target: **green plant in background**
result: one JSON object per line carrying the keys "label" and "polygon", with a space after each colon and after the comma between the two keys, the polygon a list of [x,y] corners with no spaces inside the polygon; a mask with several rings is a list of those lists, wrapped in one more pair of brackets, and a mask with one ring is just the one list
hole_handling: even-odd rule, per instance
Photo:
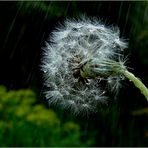
{"label": "green plant in background", "polygon": [[130,43],[131,48],[131,52],[138,54],[140,62],[141,62],[145,65],[147,65],[148,63],[148,49],[147,51],[148,44],[148,40],[147,42],[148,36],[148,16],[147,18],[148,12],[148,3],[146,0],[145,2],[139,3],[137,2],[135,3],[134,12],[131,16],[130,23],[131,21],[132,27],[131,25],[130,35],[131,45]]}
{"label": "green plant in background", "polygon": [[16,90],[18,91],[13,90],[7,91],[5,87],[4,86],[0,86],[0,146],[56,146],[90,146],[94,143],[93,142],[90,138],[84,142],[81,141],[81,138],[82,134],[81,134],[79,125],[71,121],[67,121],[63,123],[61,123],[59,118],[57,116],[52,110],[48,109],[47,109],[42,105],[40,105],[36,104],[36,98],[35,93],[31,90],[27,89],[21,90]]}

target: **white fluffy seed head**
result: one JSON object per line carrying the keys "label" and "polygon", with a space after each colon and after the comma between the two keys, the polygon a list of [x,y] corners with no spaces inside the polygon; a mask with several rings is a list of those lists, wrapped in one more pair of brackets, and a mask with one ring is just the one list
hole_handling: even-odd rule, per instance
{"label": "white fluffy seed head", "polygon": [[[97,108],[100,103],[106,103],[106,98],[104,92],[100,86],[98,85],[100,81],[101,77],[97,78],[90,78],[86,79],[82,77],[81,78],[80,69],[82,70],[84,65],[91,60],[96,61],[99,63],[107,59],[117,60],[121,55],[122,50],[127,47],[127,44],[122,41],[119,37],[119,28],[115,27],[110,28],[101,23],[96,19],[93,20],[84,18],[79,20],[66,20],[63,25],[62,25],[55,30],[50,37],[50,43],[46,42],[46,45],[43,49],[43,56],[42,60],[41,69],[43,71],[44,85],[49,89],[45,93],[45,95],[48,100],[50,105],[55,105],[66,109],[70,109],[75,114],[88,114],[91,112],[96,112]],[[108,76],[107,83],[112,84],[115,82],[119,82],[119,77],[115,76]]]}

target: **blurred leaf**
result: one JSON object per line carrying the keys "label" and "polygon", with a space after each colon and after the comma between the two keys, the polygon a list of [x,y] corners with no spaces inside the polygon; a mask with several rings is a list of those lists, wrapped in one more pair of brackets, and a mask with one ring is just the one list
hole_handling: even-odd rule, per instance
{"label": "blurred leaf", "polygon": [[141,115],[146,114],[148,115],[148,108],[144,108],[139,110],[134,111],[131,113],[133,116],[137,116]]}

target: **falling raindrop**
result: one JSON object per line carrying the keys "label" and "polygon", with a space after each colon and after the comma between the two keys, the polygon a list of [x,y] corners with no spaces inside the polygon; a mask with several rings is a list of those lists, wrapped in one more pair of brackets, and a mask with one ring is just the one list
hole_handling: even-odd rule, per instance
{"label": "falling raindrop", "polygon": [[123,28],[122,35],[124,35],[124,33],[125,33],[128,20],[129,16],[130,8],[131,8],[131,4],[129,4],[128,9],[126,15],[125,23]]}
{"label": "falling raindrop", "polygon": [[119,10],[119,14],[117,20],[117,24],[119,24],[119,22],[121,15],[123,5],[123,1],[122,0],[120,6]]}
{"label": "falling raindrop", "polygon": [[22,7],[22,3],[20,6],[19,4],[19,7],[13,20],[11,24],[7,33],[7,35],[4,42],[3,48],[5,48],[5,44],[6,45],[9,38],[11,32],[13,28],[17,17]]}

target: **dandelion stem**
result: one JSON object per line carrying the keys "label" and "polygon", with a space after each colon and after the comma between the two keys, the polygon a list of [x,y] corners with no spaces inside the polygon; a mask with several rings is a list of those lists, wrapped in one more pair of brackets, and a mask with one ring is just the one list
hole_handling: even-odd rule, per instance
{"label": "dandelion stem", "polygon": [[140,89],[141,93],[144,95],[148,102],[148,88],[136,77],[135,76],[135,75],[130,72],[126,70],[124,71],[123,72],[123,73],[129,80],[133,82],[136,87]]}

